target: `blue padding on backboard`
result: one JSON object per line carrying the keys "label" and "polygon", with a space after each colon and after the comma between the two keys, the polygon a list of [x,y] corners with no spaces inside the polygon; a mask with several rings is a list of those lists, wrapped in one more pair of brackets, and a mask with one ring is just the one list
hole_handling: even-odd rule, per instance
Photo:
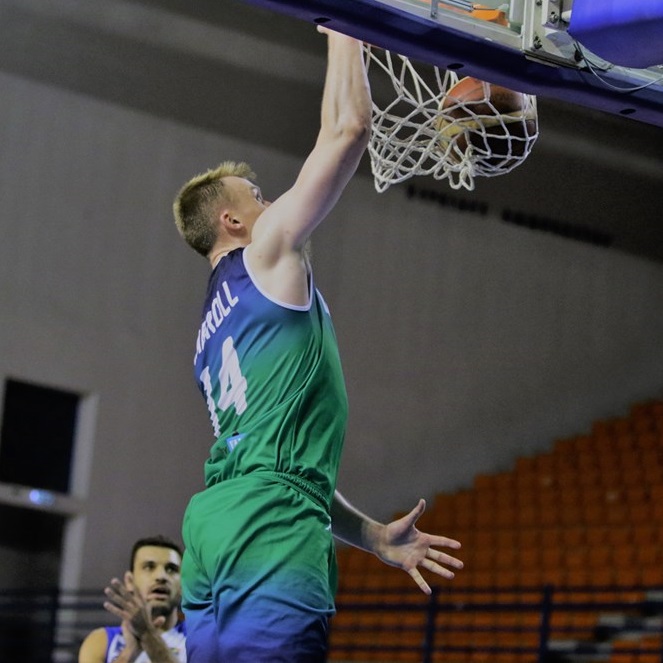
{"label": "blue padding on backboard", "polygon": [[611,63],[634,68],[644,68],[663,64],[663,0],[574,0],[571,15],[570,26],[568,32],[582,45],[597,55]]}
{"label": "blue padding on backboard", "polygon": [[[469,75],[522,92],[554,98],[663,127],[663,91],[660,84],[641,86],[641,79],[633,78],[629,69],[617,68],[603,74],[609,85],[587,70],[553,66],[534,61],[518,49],[513,49],[476,35],[447,28],[432,20],[411,14],[380,0],[241,0],[265,9],[287,14],[310,23],[323,23],[333,29],[420,61],[455,70],[460,76]],[[620,0],[625,3],[663,6],[663,0]],[[613,4],[613,0],[585,0],[606,6]],[[580,5],[584,0],[574,0]]]}

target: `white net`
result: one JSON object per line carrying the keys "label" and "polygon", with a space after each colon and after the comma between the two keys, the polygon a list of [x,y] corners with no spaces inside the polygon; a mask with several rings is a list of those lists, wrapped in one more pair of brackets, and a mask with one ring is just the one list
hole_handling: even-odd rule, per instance
{"label": "white net", "polygon": [[527,158],[538,135],[536,100],[534,96],[514,92],[473,79],[462,80],[475,85],[470,94],[451,97],[448,93],[461,81],[453,71],[413,62],[404,56],[366,45],[365,50],[372,89],[378,93],[387,81],[391,98],[380,107],[374,97],[372,131],[368,150],[376,189],[380,192],[415,175],[431,176],[440,180],[447,178],[451,188],[473,190],[475,176],[491,177],[511,171]]}

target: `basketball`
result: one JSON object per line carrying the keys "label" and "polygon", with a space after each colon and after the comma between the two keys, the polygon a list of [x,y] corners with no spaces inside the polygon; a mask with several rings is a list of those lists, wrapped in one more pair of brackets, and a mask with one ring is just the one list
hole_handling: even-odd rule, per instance
{"label": "basketball", "polygon": [[518,92],[471,77],[465,77],[448,90],[442,101],[436,127],[441,136],[441,147],[449,151],[450,159],[461,162],[471,149],[471,157],[488,168],[510,169],[519,163],[527,156],[538,133],[536,110],[529,95]]}

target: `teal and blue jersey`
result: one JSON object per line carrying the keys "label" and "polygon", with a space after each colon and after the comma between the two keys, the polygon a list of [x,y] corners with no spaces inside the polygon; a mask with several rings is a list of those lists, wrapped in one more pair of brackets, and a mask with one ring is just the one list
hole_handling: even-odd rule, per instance
{"label": "teal and blue jersey", "polygon": [[245,262],[243,249],[236,249],[223,258],[210,275],[196,347],[194,362],[196,379],[206,401],[215,438],[205,469],[206,486],[264,469],[312,482],[330,502],[335,485],[347,420],[347,397],[335,333],[327,306],[309,276],[309,302],[305,307],[279,303],[261,291]]}

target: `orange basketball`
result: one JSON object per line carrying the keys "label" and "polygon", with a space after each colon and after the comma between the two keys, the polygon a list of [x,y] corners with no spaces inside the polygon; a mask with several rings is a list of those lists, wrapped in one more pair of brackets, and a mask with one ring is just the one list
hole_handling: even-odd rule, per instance
{"label": "orange basketball", "polygon": [[527,156],[538,131],[536,111],[530,96],[471,77],[465,77],[448,91],[442,101],[437,127],[445,144],[452,140],[451,157],[459,162],[471,146],[473,157],[486,166],[508,169]]}

